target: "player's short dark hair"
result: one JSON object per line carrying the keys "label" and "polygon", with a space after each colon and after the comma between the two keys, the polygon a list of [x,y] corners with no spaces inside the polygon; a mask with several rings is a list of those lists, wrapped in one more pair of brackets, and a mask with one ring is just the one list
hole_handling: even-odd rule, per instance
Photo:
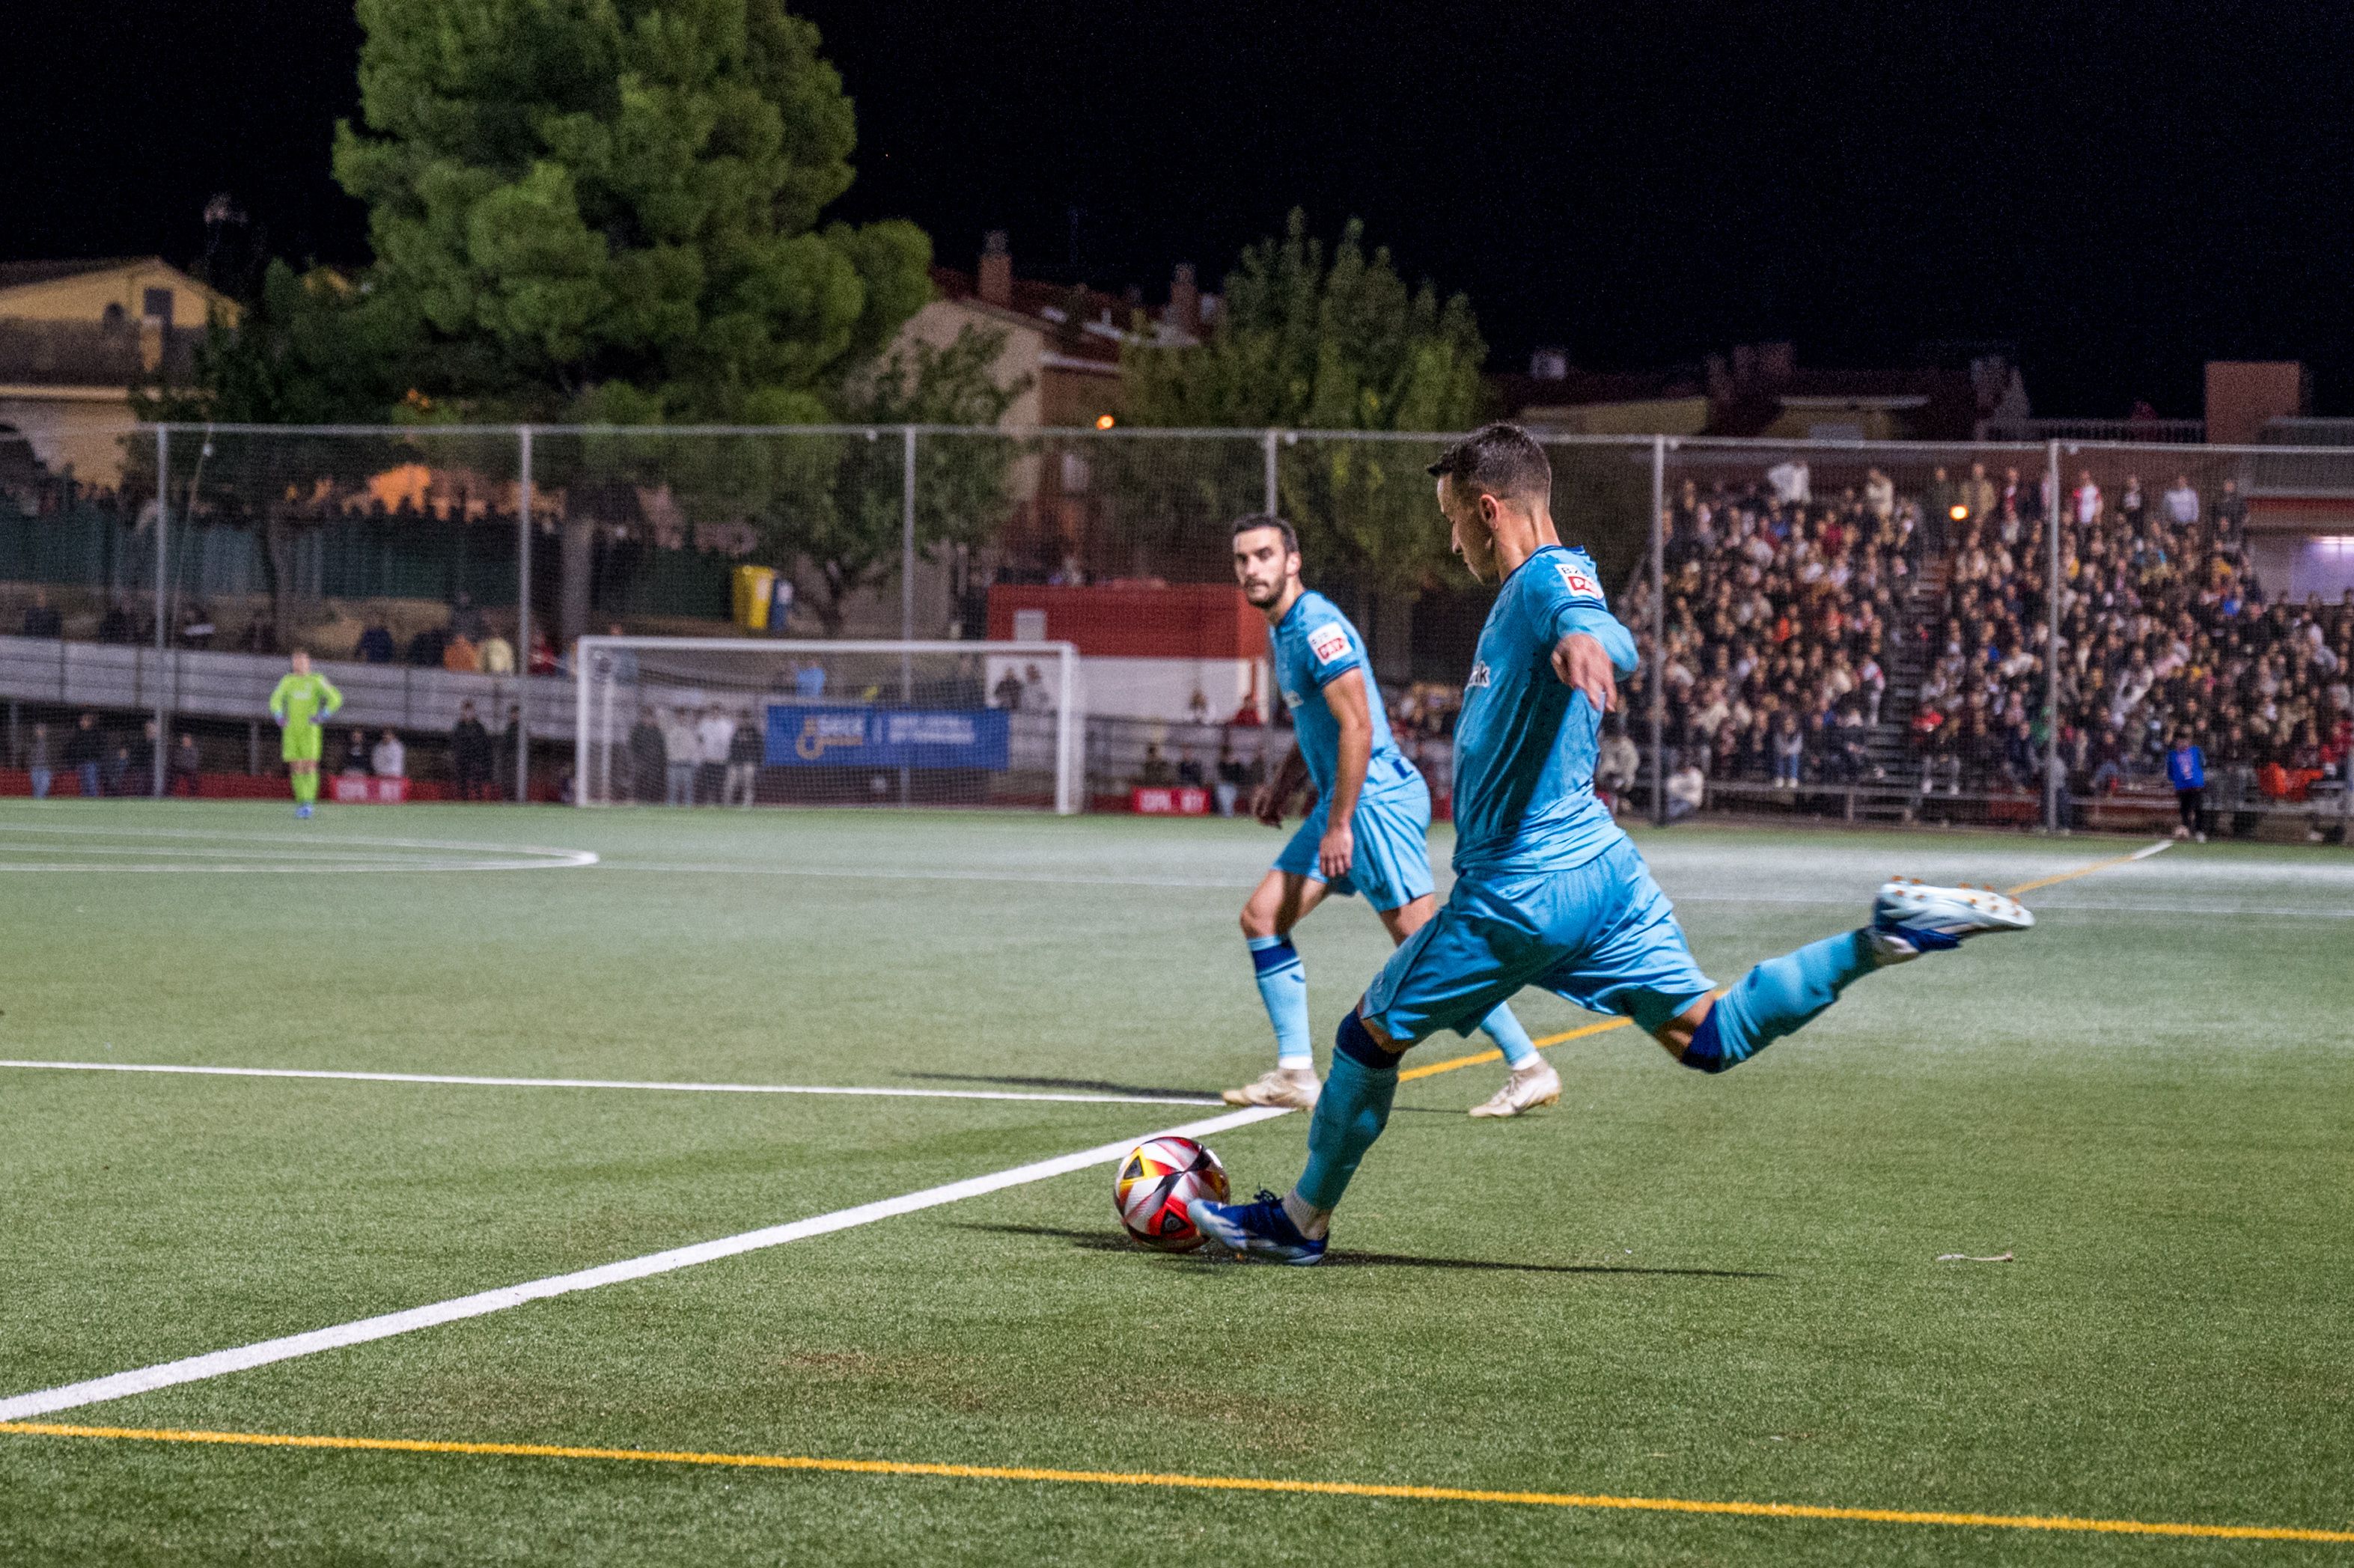
{"label": "player's short dark hair", "polygon": [[1288,522],[1277,515],[1259,514],[1244,515],[1235,519],[1232,527],[1232,535],[1236,537],[1245,533],[1265,528],[1276,529],[1282,536],[1287,553],[1299,554],[1299,547],[1296,531]]}
{"label": "player's short dark hair", "polygon": [[1503,499],[1550,505],[1551,465],[1543,447],[1521,427],[1499,421],[1483,427],[1450,445],[1426,471],[1430,475],[1453,479],[1458,490],[1483,492]]}

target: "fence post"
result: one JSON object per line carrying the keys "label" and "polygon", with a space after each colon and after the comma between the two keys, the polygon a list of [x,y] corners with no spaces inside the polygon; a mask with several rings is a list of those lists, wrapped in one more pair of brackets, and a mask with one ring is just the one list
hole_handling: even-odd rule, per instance
{"label": "fence post", "polygon": [[[902,642],[912,641],[915,620],[915,599],[917,429],[912,423],[903,428],[902,496]],[[901,648],[900,698],[903,708],[912,706],[912,659],[908,650]],[[899,770],[900,805],[907,807],[911,800],[911,769],[904,766]]]}
{"label": "fence post", "polygon": [[1278,430],[1271,428],[1264,432],[1262,440],[1263,483],[1263,515],[1280,516],[1278,485]]}
{"label": "fence post", "polygon": [[1664,789],[1664,471],[1665,436],[1657,434],[1652,439],[1649,546],[1651,586],[1649,615],[1653,655],[1649,680],[1649,741],[1652,767],[1651,816],[1655,826],[1667,822]]}
{"label": "fence post", "polygon": [[158,799],[164,795],[169,722],[165,700],[164,669],[168,637],[166,603],[169,460],[169,427],[160,424],[156,428],[157,466],[156,554],[154,596],[156,667],[154,694],[154,717],[156,736],[151,757],[151,794]]}
{"label": "fence post", "polygon": [[[535,506],[533,429],[525,425],[519,427],[518,615],[516,646],[516,692],[517,726],[514,784],[517,804],[528,803],[529,768],[529,739],[528,704],[532,639],[532,553]],[[585,782],[576,777],[576,789]]]}
{"label": "fence post", "polygon": [[2062,493],[2061,487],[2060,442],[2055,439],[2048,444],[2046,482],[2052,500],[2047,507],[2047,626],[2045,707],[2047,716],[2045,827],[2052,834],[2062,830],[2062,796],[2064,789],[2064,765],[2060,744],[2062,722],[2058,705],[2062,583],[2061,537]]}

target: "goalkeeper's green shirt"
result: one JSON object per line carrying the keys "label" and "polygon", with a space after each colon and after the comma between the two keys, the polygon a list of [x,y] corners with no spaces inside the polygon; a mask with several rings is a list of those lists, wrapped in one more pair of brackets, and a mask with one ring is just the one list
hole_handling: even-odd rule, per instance
{"label": "goalkeeper's green shirt", "polygon": [[316,725],[343,705],[343,698],[336,686],[316,673],[287,674],[278,683],[268,704],[272,715],[288,728]]}

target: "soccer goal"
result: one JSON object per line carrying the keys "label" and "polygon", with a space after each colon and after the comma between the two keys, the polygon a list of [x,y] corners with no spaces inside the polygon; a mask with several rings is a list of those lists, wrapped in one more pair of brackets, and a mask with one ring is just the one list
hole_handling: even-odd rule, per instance
{"label": "soccer goal", "polygon": [[790,805],[991,806],[1075,812],[1081,809],[1084,730],[1076,649],[1063,641],[822,641],[587,637],[578,643],[574,800],[580,805]]}

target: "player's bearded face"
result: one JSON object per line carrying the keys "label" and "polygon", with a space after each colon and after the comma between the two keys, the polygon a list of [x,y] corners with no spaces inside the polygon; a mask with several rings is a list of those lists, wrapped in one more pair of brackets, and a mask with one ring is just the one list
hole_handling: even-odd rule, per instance
{"label": "player's bearded face", "polygon": [[1234,561],[1236,577],[1247,603],[1262,608],[1278,602],[1295,568],[1296,557],[1284,548],[1281,535],[1271,529],[1241,535],[1235,542]]}

